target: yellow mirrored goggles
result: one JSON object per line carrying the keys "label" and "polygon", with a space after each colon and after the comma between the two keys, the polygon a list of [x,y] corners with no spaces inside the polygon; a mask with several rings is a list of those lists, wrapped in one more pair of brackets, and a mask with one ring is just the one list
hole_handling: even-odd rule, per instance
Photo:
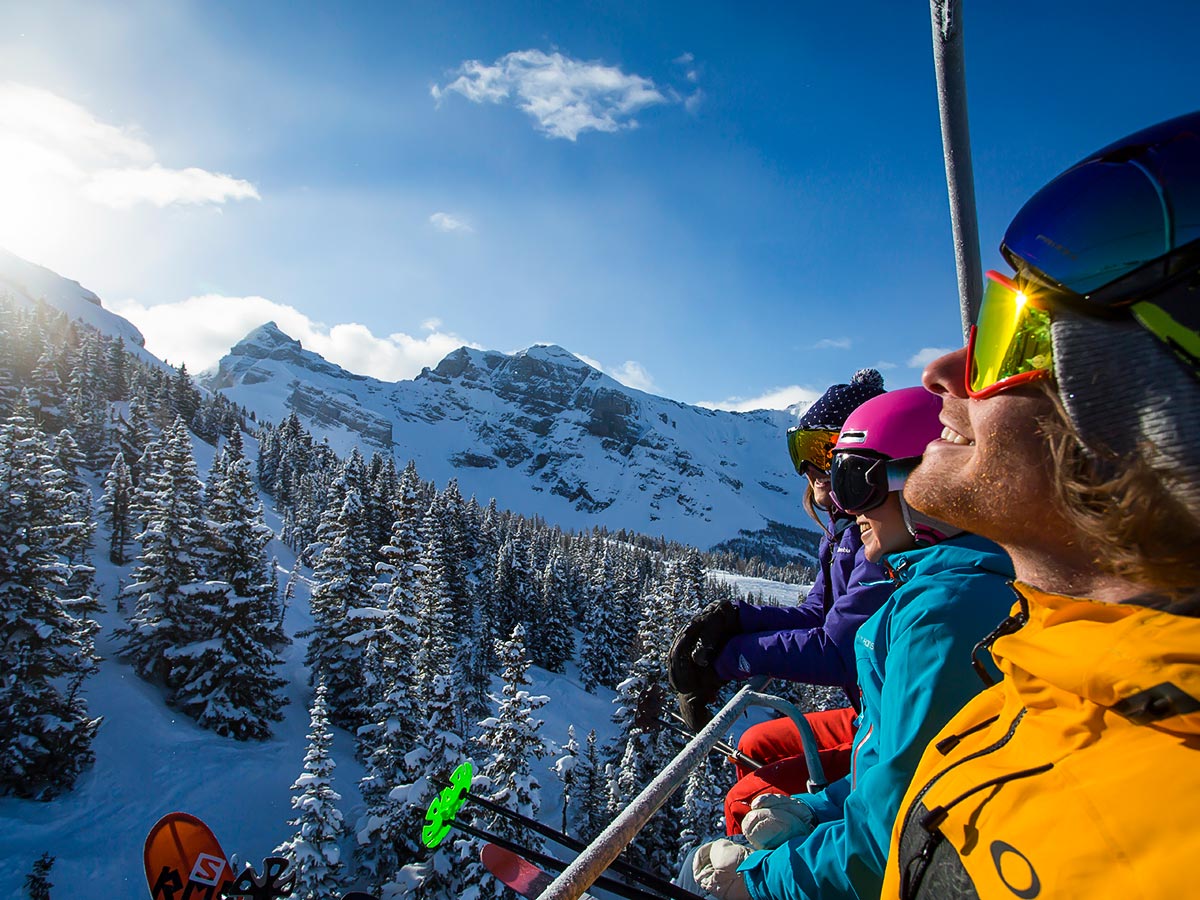
{"label": "yellow mirrored goggles", "polygon": [[1052,367],[1050,316],[1036,296],[1028,294],[1009,278],[995,271],[987,271],[984,293],[978,316],[969,336],[965,384],[968,395],[977,399],[987,397],[1005,389],[1049,375]]}
{"label": "yellow mirrored goggles", "polygon": [[787,436],[788,449],[792,462],[798,473],[805,474],[805,464],[812,465],[820,471],[826,473],[830,471],[834,446],[838,440],[839,432],[830,430],[806,429],[797,426],[788,429]]}

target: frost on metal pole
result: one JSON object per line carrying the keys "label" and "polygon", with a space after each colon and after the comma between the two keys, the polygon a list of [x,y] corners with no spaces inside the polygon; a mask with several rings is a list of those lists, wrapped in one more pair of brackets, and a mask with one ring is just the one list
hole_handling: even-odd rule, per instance
{"label": "frost on metal pole", "polygon": [[749,705],[764,705],[787,713],[798,726],[813,784],[825,784],[824,775],[811,727],[799,710],[785,701],[756,692],[767,682],[765,678],[757,677],[749,681],[688,744],[580,854],[541,894],[539,900],[577,900],[618,856],[653,815],[686,780],[690,772],[704,761],[707,754]]}
{"label": "frost on metal pole", "polygon": [[961,0],[930,0],[932,35],[940,119],[963,329],[966,336],[978,310],[982,289],[982,272],[970,145],[966,91]]}

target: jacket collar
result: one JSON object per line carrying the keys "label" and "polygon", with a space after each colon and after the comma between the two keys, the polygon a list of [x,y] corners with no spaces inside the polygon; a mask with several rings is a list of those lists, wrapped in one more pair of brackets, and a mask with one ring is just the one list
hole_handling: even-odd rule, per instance
{"label": "jacket collar", "polygon": [[1111,710],[1138,724],[1148,724],[1179,733],[1200,734],[1200,619],[1130,604],[1114,604],[1044,592],[1025,583],[1016,584],[1028,613],[1028,623],[1016,632],[997,639],[991,649],[997,662],[1029,707],[1045,706],[1045,684]]}

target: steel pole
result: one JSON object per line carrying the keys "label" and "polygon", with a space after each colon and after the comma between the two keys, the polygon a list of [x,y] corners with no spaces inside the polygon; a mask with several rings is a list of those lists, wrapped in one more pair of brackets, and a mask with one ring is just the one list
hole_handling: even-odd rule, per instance
{"label": "steel pole", "polygon": [[930,0],[934,59],[941,129],[964,338],[979,310],[983,281],[970,144],[965,75],[961,0]]}

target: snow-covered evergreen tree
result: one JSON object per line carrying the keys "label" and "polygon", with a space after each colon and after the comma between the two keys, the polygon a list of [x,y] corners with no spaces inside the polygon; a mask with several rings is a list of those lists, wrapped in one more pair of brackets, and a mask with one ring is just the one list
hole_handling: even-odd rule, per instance
{"label": "snow-covered evergreen tree", "polygon": [[690,850],[702,843],[724,834],[723,819],[723,798],[729,783],[728,765],[715,755],[710,753],[702,764],[696,767],[690,774],[682,794],[678,825],[678,842],[676,848],[676,866]]}
{"label": "snow-covered evergreen tree", "polygon": [[281,661],[275,651],[277,611],[274,606],[274,582],[267,567],[266,546],[273,534],[262,521],[262,510],[241,450],[241,441],[236,431],[215,464],[208,507],[212,546],[205,566],[211,579],[186,591],[200,614],[190,642],[181,644],[169,651],[178,669],[178,686],[172,702],[204,727],[239,740],[260,740],[270,737],[270,723],[281,720],[285,699],[280,692],[287,682],[275,672]]}
{"label": "snow-covered evergreen tree", "polygon": [[124,641],[122,653],[142,677],[161,682],[174,690],[180,684],[184,672],[177,672],[171,655],[175,648],[193,643],[202,633],[199,605],[194,598],[207,592],[205,568],[209,551],[209,534],[204,517],[202,487],[193,457],[189,432],[182,419],[176,418],[156,453],[157,467],[144,469],[140,491],[145,530],[137,537],[143,546],[131,582],[124,592],[137,598],[128,626],[117,633]]}
{"label": "snow-covered evergreen tree", "polygon": [[27,402],[22,398],[0,429],[0,493],[5,509],[0,518],[0,718],[0,793],[46,800],[71,787],[81,771],[94,760],[91,743],[100,720],[89,717],[80,692],[84,679],[95,670],[94,634],[97,626],[83,617],[90,600],[67,595],[69,567],[58,553],[71,526],[52,457],[30,415]]}
{"label": "snow-covered evergreen tree", "polygon": [[[86,460],[68,429],[63,429],[56,437],[54,443],[54,486],[61,494],[64,517],[64,533],[57,549],[69,567],[67,594],[74,598],[93,595],[95,591],[94,568],[91,564],[95,526],[93,496],[90,488],[80,475]],[[99,603],[94,603],[91,609],[99,609]]]}
{"label": "snow-covered evergreen tree", "polygon": [[359,859],[377,887],[392,881],[401,867],[411,861],[417,849],[411,843],[420,812],[393,797],[395,787],[413,783],[421,773],[408,760],[424,722],[417,687],[416,659],[419,629],[416,611],[416,585],[421,548],[417,530],[417,485],[415,467],[410,465],[401,476],[390,541],[381,551],[383,561],[376,567],[382,580],[375,586],[386,613],[370,640],[372,664],[366,673],[368,693],[375,700],[364,712],[365,725],[357,732],[362,755],[365,759],[366,774],[360,785],[367,810],[358,827]]}
{"label": "snow-covered evergreen tree", "polygon": [[615,688],[625,673],[627,662],[623,644],[625,608],[615,589],[612,557],[606,549],[600,559],[589,585],[590,603],[585,611],[581,657],[581,674],[584,688],[594,692],[597,685]]}
{"label": "snow-covered evergreen tree", "polygon": [[608,793],[606,779],[606,773],[601,761],[601,755],[596,732],[594,728],[589,731],[582,754],[577,757],[573,770],[573,788],[569,814],[570,827],[568,831],[580,840],[589,842],[604,829],[610,819],[607,813]]}
{"label": "snow-covered evergreen tree", "polygon": [[129,549],[131,538],[131,509],[132,495],[134,488],[123,456],[117,452],[112,466],[104,482],[104,492],[101,499],[101,508],[110,533],[109,546],[109,560],[116,565],[124,565],[129,559]]}
{"label": "snow-covered evergreen tree", "polygon": [[[516,624],[510,637],[497,651],[502,665],[502,698],[492,697],[498,709],[495,715],[481,723],[480,743],[490,753],[483,772],[491,787],[490,799],[528,817],[536,818],[540,809],[540,785],[533,771],[532,764],[546,755],[546,747],[540,735],[542,721],[534,715],[548,700],[546,696],[532,694],[526,689],[532,684],[528,676],[529,660],[526,652],[524,626]],[[489,820],[489,830],[533,849],[541,849],[542,839],[519,822],[499,817]]]}
{"label": "snow-covered evergreen tree", "polygon": [[275,853],[288,859],[297,877],[292,896],[298,900],[321,900],[340,895],[342,863],[339,843],[346,830],[342,815],[336,804],[343,798],[332,788],[332,776],[335,764],[331,754],[332,736],[329,726],[326,687],[319,682],[310,712],[310,728],[303,772],[293,785],[292,809],[297,813],[287,824],[297,827],[293,837],[276,848]]}
{"label": "snow-covered evergreen tree", "polygon": [[[674,755],[676,749],[665,732],[648,732],[638,725],[636,713],[648,690],[666,684],[666,657],[674,632],[674,621],[670,599],[662,589],[652,591],[646,596],[638,629],[638,656],[628,677],[618,686],[618,710],[613,719],[621,726],[621,733],[615,743],[620,761],[611,784],[609,808],[612,814],[621,810]],[[663,811],[649,822],[639,835],[634,846],[652,869],[667,874],[674,862],[674,850],[678,832],[677,823],[672,816]]]}
{"label": "snow-covered evergreen tree", "polygon": [[561,803],[561,820],[560,829],[564,834],[569,832],[569,813],[575,801],[575,786],[580,752],[580,748],[576,737],[574,725],[569,725],[567,742],[562,749],[562,754],[555,762],[552,769],[562,784]]}
{"label": "snow-covered evergreen tree", "polygon": [[569,582],[564,558],[558,546],[554,546],[550,550],[541,578],[537,619],[531,630],[536,637],[533,643],[533,657],[536,664],[549,671],[559,673],[565,671],[565,664],[574,657],[575,645],[575,623],[569,591]]}
{"label": "snow-covered evergreen tree", "polygon": [[311,636],[306,658],[312,678],[324,680],[328,689],[331,717],[336,724],[354,728],[361,724],[362,699],[360,693],[362,686],[361,658],[365,647],[362,632],[371,625],[363,620],[363,611],[371,608],[375,549],[369,545],[369,532],[361,490],[365,476],[362,458],[355,449],[347,460],[334,486],[333,495],[342,499],[324,515],[318,533],[319,548],[315,556],[311,602],[313,626],[306,634]]}

